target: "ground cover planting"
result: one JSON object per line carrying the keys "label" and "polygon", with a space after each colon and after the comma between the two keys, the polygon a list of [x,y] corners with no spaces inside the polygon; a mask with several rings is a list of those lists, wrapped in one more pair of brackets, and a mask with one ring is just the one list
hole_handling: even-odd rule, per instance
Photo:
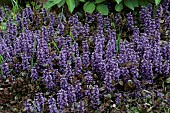
{"label": "ground cover planting", "polygon": [[11,113],[123,113],[170,113],[170,18],[169,5],[170,1],[166,0],[157,6],[157,10],[154,10],[154,6],[150,3],[148,7],[142,6],[137,12],[119,13],[110,13],[104,16],[100,12],[86,13],[82,15],[78,13],[68,15],[62,12],[56,15],[56,12],[48,11],[44,8],[36,10],[30,7],[24,8],[15,15],[11,14],[11,9],[8,7],[1,7],[0,10],[0,112]]}

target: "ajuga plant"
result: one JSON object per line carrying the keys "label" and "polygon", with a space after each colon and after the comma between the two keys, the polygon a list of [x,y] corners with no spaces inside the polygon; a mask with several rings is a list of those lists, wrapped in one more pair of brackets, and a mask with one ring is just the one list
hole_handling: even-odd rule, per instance
{"label": "ajuga plant", "polygon": [[[134,106],[140,111],[153,111],[157,110],[163,112],[162,106],[167,110],[169,107],[168,103],[159,104],[155,104],[153,100],[159,97],[163,100],[163,91],[154,91],[155,86],[157,89],[157,83],[170,77],[170,44],[169,35],[170,23],[169,0],[165,0],[165,2],[159,5],[153,17],[153,6],[151,5],[148,7],[143,6],[139,13],[140,19],[134,17],[133,13],[128,13],[126,16],[119,13],[115,14],[111,14],[108,16],[104,16],[100,13],[86,14],[86,18],[82,21],[79,20],[79,16],[75,14],[66,19],[64,14],[57,15],[53,12],[49,12],[43,8],[35,13],[30,7],[28,7],[19,12],[14,19],[10,18],[6,20],[7,24],[6,30],[0,30],[0,48],[1,62],[0,66],[1,70],[0,81],[7,81],[10,77],[14,81],[20,78],[26,82],[22,83],[27,85],[18,91],[26,97],[22,111],[30,113],[38,113],[45,112],[56,113],[60,112],[64,113],[75,112],[79,113],[110,112],[120,112],[117,110],[127,111],[132,108],[129,106]],[[34,86],[30,92],[26,90],[29,93],[23,93],[23,89],[29,87],[30,86]],[[4,14],[4,10],[0,10],[0,18],[6,18]],[[149,107],[143,106],[138,105],[149,101]]]}

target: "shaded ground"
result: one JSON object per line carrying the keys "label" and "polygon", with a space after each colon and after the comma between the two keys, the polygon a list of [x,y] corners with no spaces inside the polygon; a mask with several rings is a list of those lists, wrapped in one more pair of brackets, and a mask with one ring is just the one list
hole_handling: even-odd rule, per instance
{"label": "shaded ground", "polygon": [[[147,85],[146,83],[146,89],[141,91],[142,92],[136,91],[122,92],[122,94],[120,90],[120,103],[116,105],[110,101],[109,94],[106,98],[106,100],[108,99],[110,102],[110,106],[107,101],[101,105],[100,108],[102,109],[103,113],[107,112],[114,113],[122,113],[129,112],[129,113],[133,112],[146,113],[146,112],[151,113],[169,113],[170,111],[170,84],[167,84],[164,79],[164,81],[160,80],[157,80],[156,83],[155,82],[153,86],[151,85]],[[4,79],[0,78],[0,84],[1,82],[0,89],[0,113],[4,112],[5,113],[15,113],[24,112],[24,104],[27,99],[33,99],[36,92],[37,92],[44,89],[40,88],[43,86],[37,87],[33,82],[32,84],[29,80],[25,80],[21,78],[15,79],[17,80],[12,80],[12,78],[8,78],[7,80],[2,80]],[[135,96],[138,92],[142,94],[142,98],[138,98]],[[50,94],[47,89],[45,95],[47,98]],[[127,102],[123,102],[124,97],[125,99],[126,97]],[[47,107],[47,109],[43,112],[49,112]],[[46,106],[48,106],[47,103]]]}

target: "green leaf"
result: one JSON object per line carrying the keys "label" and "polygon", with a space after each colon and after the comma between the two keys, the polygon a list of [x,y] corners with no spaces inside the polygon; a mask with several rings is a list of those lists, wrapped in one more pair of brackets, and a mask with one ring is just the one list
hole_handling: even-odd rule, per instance
{"label": "green leaf", "polygon": [[121,34],[120,32],[118,35],[118,39],[116,41],[116,50],[118,54],[120,51],[119,52],[120,48],[120,44],[121,36],[120,38]]}
{"label": "green leaf", "polygon": [[95,0],[95,3],[101,3],[105,1],[106,0]]}
{"label": "green leaf", "polygon": [[139,3],[140,6],[146,6],[147,7],[149,3],[145,0],[143,1],[144,0],[140,0]]}
{"label": "green leaf", "polygon": [[80,0],[81,2],[85,2],[85,0]]}
{"label": "green leaf", "polygon": [[63,0],[48,0],[43,6],[44,8],[49,9],[55,5],[62,1]]}
{"label": "green leaf", "polygon": [[160,4],[161,0],[155,0],[155,4],[158,5]]}
{"label": "green leaf", "polygon": [[104,97],[107,98],[111,98],[112,97],[111,94],[105,94]]}
{"label": "green leaf", "polygon": [[62,1],[63,0],[54,0],[52,1],[56,4]]}
{"label": "green leaf", "polygon": [[92,2],[86,2],[83,7],[84,11],[89,13],[93,13],[93,12],[95,9],[95,4]]}
{"label": "green leaf", "polygon": [[18,1],[17,0],[15,1],[16,0],[11,0],[13,7],[13,9],[12,9],[14,12],[15,15],[19,10]]}
{"label": "green leaf", "polygon": [[67,5],[70,12],[72,13],[75,7],[75,1],[73,0],[66,0]]}
{"label": "green leaf", "polygon": [[144,93],[153,94],[147,90],[142,90],[142,93]]}
{"label": "green leaf", "polygon": [[118,82],[122,87],[124,84],[122,80],[118,80]]}
{"label": "green leaf", "polygon": [[97,110],[95,110],[94,113],[101,113],[101,111]]}
{"label": "green leaf", "polygon": [[104,15],[108,15],[109,11],[108,7],[106,5],[102,4],[98,4],[96,8],[98,12],[99,12]]}
{"label": "green leaf", "polygon": [[74,0],[75,2],[75,7],[77,7],[78,6],[80,1],[78,0]]}
{"label": "green leaf", "polygon": [[166,83],[170,83],[170,77],[166,79]]}
{"label": "green leaf", "polygon": [[47,1],[43,6],[44,8],[49,9],[55,5],[53,2],[49,1]]}
{"label": "green leaf", "polygon": [[121,2],[120,4],[116,4],[115,6],[115,10],[119,12],[123,9],[123,4]]}
{"label": "green leaf", "polygon": [[57,53],[59,53],[59,49],[55,41],[53,39],[52,42],[55,48]]}
{"label": "green leaf", "polygon": [[139,7],[139,3],[138,0],[130,0],[133,4],[134,7]]}
{"label": "green leaf", "polygon": [[115,0],[117,3],[118,4],[123,0]]}
{"label": "green leaf", "polygon": [[57,4],[57,5],[59,8],[63,6],[64,5],[66,0],[62,0],[62,1]]}
{"label": "green leaf", "polygon": [[0,64],[2,64],[3,58],[2,54],[1,56],[0,54]]}
{"label": "green leaf", "polygon": [[133,85],[133,81],[132,80],[128,80],[128,84],[132,89]]}
{"label": "green leaf", "polygon": [[133,3],[129,0],[124,0],[124,2],[125,6],[126,6],[132,10],[134,10],[134,7]]}

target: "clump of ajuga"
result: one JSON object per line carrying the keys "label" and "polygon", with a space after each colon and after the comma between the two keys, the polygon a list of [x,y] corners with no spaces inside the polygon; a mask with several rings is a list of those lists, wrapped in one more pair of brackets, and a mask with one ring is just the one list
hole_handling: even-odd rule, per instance
{"label": "clump of ajuga", "polygon": [[[34,99],[34,105],[27,101],[25,104],[25,111],[30,112],[36,110],[36,112],[44,111],[43,106],[45,106],[45,100],[47,101],[50,113],[67,112],[81,112],[79,113],[92,112],[97,109],[101,112],[107,109],[112,109],[107,104],[119,104],[121,101],[126,102],[126,98],[122,99],[125,94],[122,92],[130,91],[138,92],[135,96],[141,98],[140,91],[145,89],[147,85],[152,85],[156,79],[160,77],[167,78],[170,74],[170,42],[169,38],[170,22],[168,7],[169,1],[159,6],[154,17],[152,7],[143,7],[139,13],[140,15],[140,21],[133,17],[132,13],[128,13],[127,16],[126,22],[124,22],[124,17],[119,14],[111,14],[110,16],[104,17],[100,14],[87,14],[84,22],[79,21],[78,16],[75,14],[68,19],[63,15],[56,16],[54,13],[50,13],[43,9],[38,12],[33,12],[30,7],[26,8],[22,12],[17,14],[16,19],[9,19],[7,22],[7,31],[1,31],[0,40],[0,55],[2,55],[4,59],[1,65],[1,76],[5,79],[10,76],[14,79],[17,77],[27,78],[38,85],[41,83],[46,86],[46,90],[50,92],[51,96],[47,97],[48,100],[43,97],[41,92]],[[128,31],[125,39],[123,38],[118,42],[118,36],[124,37],[124,30]],[[110,95],[110,99],[106,99],[106,95]],[[3,12],[0,16],[3,18]],[[111,24],[115,22],[115,26]],[[118,27],[120,31],[117,30]]]}

